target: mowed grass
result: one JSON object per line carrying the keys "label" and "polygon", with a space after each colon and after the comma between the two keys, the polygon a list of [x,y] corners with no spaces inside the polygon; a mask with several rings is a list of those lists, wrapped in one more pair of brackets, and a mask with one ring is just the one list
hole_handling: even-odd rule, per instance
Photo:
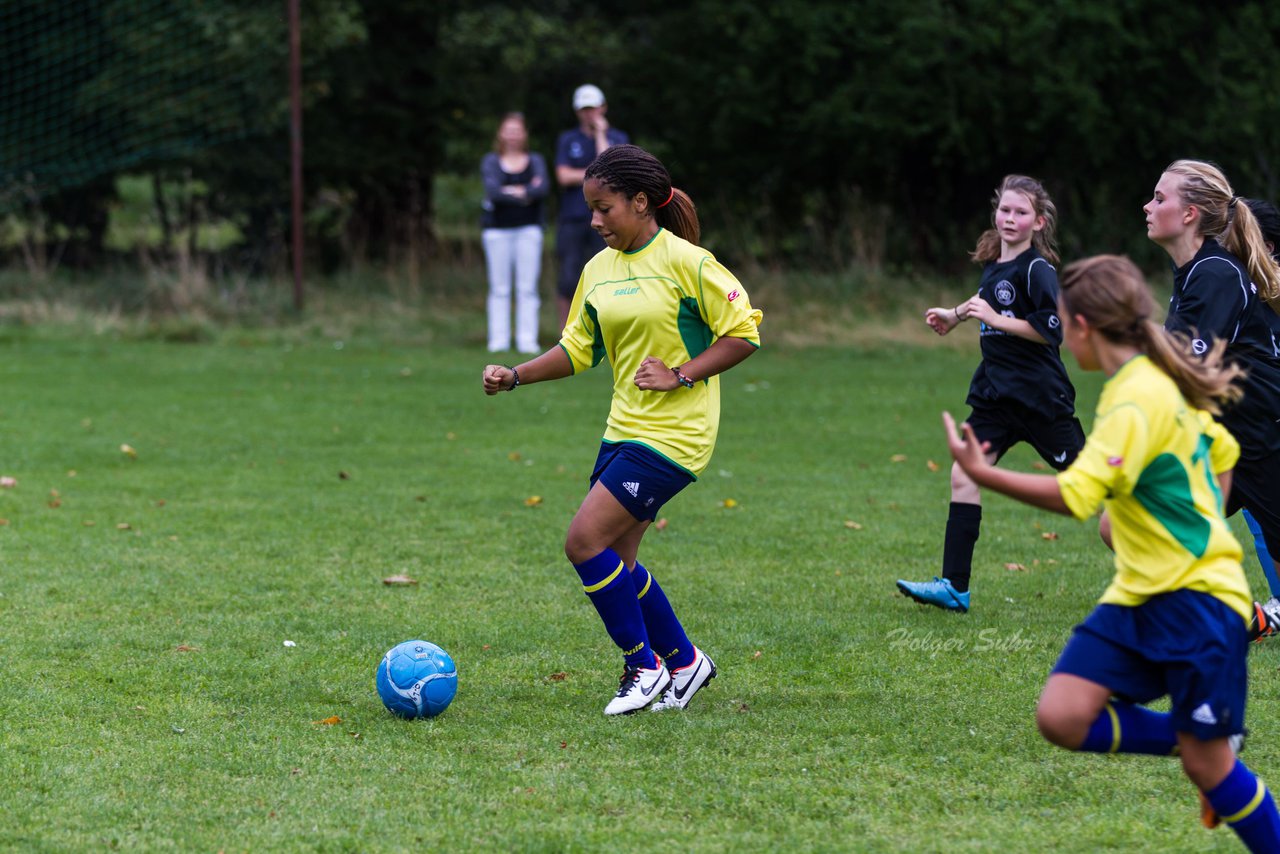
{"label": "mowed grass", "polygon": [[[1032,716],[1041,685],[1073,625],[1087,613],[1112,573],[1095,528],[990,496],[976,558],[973,613],[962,617],[920,607],[896,593],[893,580],[936,575],[948,502],[948,462],[937,413],[962,407],[976,348],[767,348],[725,377],[721,440],[708,472],[662,512],[669,525],[648,535],[641,556],[663,584],[695,641],[716,659],[721,674],[686,712],[604,718],[621,664],[562,553],[563,532],[583,493],[609,403],[608,369],[487,399],[479,389],[482,349],[262,332],[184,345],[12,329],[0,331],[0,472],[19,484],[0,491],[0,817],[0,850],[383,851],[416,850],[975,851],[1238,851],[1233,833],[1199,827],[1195,794],[1174,760],[1076,755],[1043,743]],[[458,697],[439,719],[404,723],[384,711],[373,689],[374,667],[390,645],[417,636],[443,645],[459,665]],[[1248,762],[1266,778],[1280,780],[1279,646],[1252,651]],[[1087,427],[1100,381],[1077,373]],[[1009,465],[1030,470],[1035,458],[1019,449]],[[383,585],[395,573],[418,579],[414,586]]]}

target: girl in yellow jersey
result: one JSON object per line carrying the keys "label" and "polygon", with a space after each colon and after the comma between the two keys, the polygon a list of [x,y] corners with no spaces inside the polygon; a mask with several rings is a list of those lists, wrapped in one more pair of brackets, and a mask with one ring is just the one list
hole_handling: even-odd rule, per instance
{"label": "girl in yellow jersey", "polygon": [[681,709],[717,673],[711,658],[691,643],[655,577],[637,559],[640,541],[664,503],[694,480],[708,463],[715,444],[720,409],[718,375],[758,350],[761,312],[753,308],[740,282],[707,251],[696,245],[700,227],[694,205],[656,157],[633,145],[614,145],[603,152],[587,167],[583,190],[592,225],[608,245],[583,269],[559,346],[518,366],[488,365],[482,381],[487,394],[583,372],[607,357],[614,375],[613,402],[588,493],[570,525],[564,548],[609,634],[624,654],[624,670],[618,691],[605,708],[605,715],[624,714],[643,709]]}
{"label": "girl in yellow jersey", "polygon": [[[1223,364],[1221,343],[1202,361],[1193,355],[1187,338],[1170,335],[1155,322],[1155,303],[1138,269],[1124,257],[1101,256],[1074,263],[1064,270],[1059,296],[1064,342],[1084,370],[1102,370],[1108,378],[1098,403],[1094,427],[1075,463],[1057,476],[1012,472],[988,465],[982,444],[967,423],[959,436],[949,413],[943,416],[953,458],[976,483],[1039,507],[1083,519],[1105,507],[1111,519],[1116,574],[1094,611],[1076,628],[1046,684],[1037,709],[1038,728],[1048,741],[1072,750],[1179,756],[1186,774],[1201,792],[1203,821],[1211,828],[1224,819],[1252,852],[1280,852],[1280,816],[1268,788],[1236,757],[1231,738],[1244,730],[1250,593],[1240,564],[1241,550],[1226,524],[1222,507],[1240,445],[1210,414],[1240,394],[1234,384],[1240,369]],[[1155,712],[1141,705],[1167,695],[1172,701],[1170,712]]]}

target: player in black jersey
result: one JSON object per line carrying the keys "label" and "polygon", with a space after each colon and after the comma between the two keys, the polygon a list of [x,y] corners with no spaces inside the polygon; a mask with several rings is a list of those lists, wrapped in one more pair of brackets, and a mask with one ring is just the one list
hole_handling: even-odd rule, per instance
{"label": "player in black jersey", "polygon": [[[1242,514],[1253,537],[1256,552],[1266,578],[1271,596],[1268,601],[1255,606],[1253,625],[1255,635],[1259,638],[1276,635],[1280,628],[1280,573],[1267,547],[1261,526],[1248,510],[1244,509]],[[1273,259],[1280,260],[1280,211],[1272,203],[1257,199],[1244,199],[1259,225],[1267,251]],[[1280,342],[1280,316],[1264,303],[1266,317],[1275,339]]]}
{"label": "player in black jersey", "polygon": [[[945,335],[959,323],[972,317],[980,321],[981,362],[973,375],[967,402],[972,410],[967,420],[980,441],[988,443],[987,460],[994,465],[1014,444],[1025,440],[1057,471],[1069,467],[1084,443],[1083,429],[1074,414],[1074,390],[1058,352],[1063,336],[1057,310],[1058,284],[1053,262],[1058,260],[1055,246],[1056,208],[1040,182],[1026,176],[1010,175],[1005,178],[993,197],[992,227],[981,235],[971,259],[984,265],[977,295],[952,308],[934,307],[926,311],[925,320],[939,335]],[[960,613],[969,610],[972,557],[982,521],[979,487],[955,464],[951,474],[951,501],[944,543],[942,577],[923,582],[897,581],[899,591],[917,601]]]}
{"label": "player in black jersey", "polygon": [[[1280,268],[1268,251],[1258,221],[1216,165],[1202,161],[1183,159],[1169,165],[1159,179],[1151,199],[1144,207],[1149,238],[1167,251],[1174,266],[1174,287],[1165,328],[1187,335],[1197,352],[1207,352],[1215,340],[1227,341],[1226,358],[1247,370],[1243,400],[1226,410],[1220,419],[1242,446],[1226,505],[1227,516],[1246,507],[1260,528],[1268,553],[1280,555],[1280,351],[1275,314],[1265,305],[1280,302]],[[1261,636],[1276,631],[1266,607],[1255,603],[1255,632]]]}

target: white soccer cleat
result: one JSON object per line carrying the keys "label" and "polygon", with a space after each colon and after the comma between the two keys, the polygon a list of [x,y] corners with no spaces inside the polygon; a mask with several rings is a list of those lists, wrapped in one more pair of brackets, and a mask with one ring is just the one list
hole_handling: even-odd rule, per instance
{"label": "white soccer cleat", "polygon": [[699,690],[718,673],[713,661],[695,646],[695,656],[693,662],[686,666],[672,671],[672,680],[670,685],[658,701],[651,707],[651,711],[661,711],[669,709],[684,709]]}
{"label": "white soccer cleat", "polygon": [[659,661],[656,668],[627,667],[622,676],[617,694],[604,709],[604,715],[613,715],[628,714],[639,710],[656,700],[671,683],[672,678],[666,667]]}

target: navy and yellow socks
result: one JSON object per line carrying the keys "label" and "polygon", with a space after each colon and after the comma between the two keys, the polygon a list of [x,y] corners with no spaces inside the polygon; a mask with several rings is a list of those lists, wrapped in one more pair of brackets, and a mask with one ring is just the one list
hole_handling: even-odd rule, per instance
{"label": "navy and yellow socks", "polygon": [[593,558],[575,565],[584,587],[584,591],[595,607],[611,638],[623,652],[627,665],[653,669],[656,665],[654,652],[650,645],[644,616],[628,571],[622,559],[611,549],[606,549]]}
{"label": "navy and yellow socks", "polygon": [[1084,741],[1078,749],[1085,752],[1108,753],[1124,753],[1169,756],[1174,754],[1178,742],[1170,714],[1153,711],[1141,706],[1112,699],[1091,726]]}
{"label": "navy and yellow socks", "polygon": [[1211,790],[1204,792],[1205,797],[1218,815],[1238,836],[1251,852],[1280,852],[1280,816],[1270,790],[1238,759],[1225,779]]}
{"label": "navy and yellow socks", "polygon": [[691,664],[694,659],[694,649],[666,596],[651,573],[642,565],[637,562],[631,575],[632,583],[638,599],[646,628],[656,652],[661,655],[668,669],[675,670]]}

